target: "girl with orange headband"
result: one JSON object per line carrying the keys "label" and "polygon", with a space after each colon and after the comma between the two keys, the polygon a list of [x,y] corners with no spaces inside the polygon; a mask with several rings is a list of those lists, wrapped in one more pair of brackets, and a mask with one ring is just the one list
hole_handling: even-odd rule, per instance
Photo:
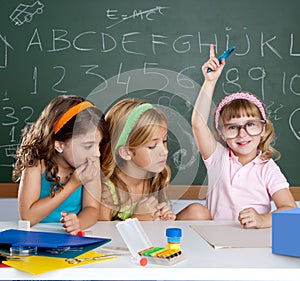
{"label": "girl with orange headband", "polygon": [[167,143],[168,124],[167,119],[164,113],[147,102],[132,98],[128,98],[120,101],[113,106],[107,113],[105,118],[109,128],[110,141],[104,146],[102,168],[103,173],[105,177],[105,185],[103,185],[103,193],[100,211],[99,220],[124,220],[128,218],[137,218],[140,220],[167,220],[184,219],[188,220],[197,219],[211,219],[208,210],[200,204],[196,203],[188,206],[176,215],[173,212],[168,202],[166,192],[170,179],[170,169],[166,162],[168,154]]}
{"label": "girl with orange headband", "polygon": [[[210,51],[210,59],[201,67],[205,80],[196,102],[192,116],[192,126],[195,139],[207,169],[208,175],[208,181],[207,206],[211,213],[212,218],[216,220],[238,220],[244,228],[266,228],[272,226],[271,199],[275,202],[276,210],[284,210],[298,207],[289,189],[289,184],[272,157],[280,154],[272,146],[275,135],[273,126],[267,116],[263,103],[255,96],[247,92],[239,92],[226,96],[218,105],[215,112],[214,123],[217,136],[216,140],[207,123],[214,91],[218,79],[225,65],[225,59],[219,62],[214,53],[214,48],[211,44]],[[208,73],[208,69],[213,70]]]}
{"label": "girl with orange headband", "polygon": [[103,113],[91,103],[80,97],[63,95],[55,98],[45,107],[37,121],[24,129],[22,139],[16,155],[16,161],[13,173],[14,181],[20,181],[18,199],[20,219],[29,220],[32,226],[40,222],[61,222],[67,233],[74,234],[94,224],[97,220],[99,212],[99,203],[101,195],[100,157],[100,143],[107,134]]}

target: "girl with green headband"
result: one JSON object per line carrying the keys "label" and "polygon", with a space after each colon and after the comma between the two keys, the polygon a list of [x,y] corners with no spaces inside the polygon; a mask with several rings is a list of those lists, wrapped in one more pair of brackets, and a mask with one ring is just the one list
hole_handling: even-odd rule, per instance
{"label": "girl with green headband", "polygon": [[128,218],[136,217],[140,220],[167,220],[184,219],[188,220],[197,219],[210,219],[210,215],[207,209],[199,203],[192,204],[188,206],[176,215],[172,211],[166,196],[166,190],[170,181],[170,169],[166,163],[168,154],[167,143],[168,123],[165,114],[150,104],[140,100],[128,98],[120,101],[113,106],[107,113],[105,118],[109,127],[110,141],[104,148],[102,167],[106,184],[103,188],[102,200],[100,210],[99,220],[124,220]]}

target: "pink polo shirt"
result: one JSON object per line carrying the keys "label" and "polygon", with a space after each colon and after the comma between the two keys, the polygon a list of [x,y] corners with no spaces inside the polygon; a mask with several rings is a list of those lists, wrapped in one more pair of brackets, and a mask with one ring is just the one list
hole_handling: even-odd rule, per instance
{"label": "pink polo shirt", "polygon": [[269,213],[271,210],[271,196],[277,191],[284,188],[289,188],[289,184],[278,166],[273,159],[267,160],[262,160],[258,157],[244,166],[238,161],[238,157],[233,154],[230,149],[225,147],[221,144],[217,143],[216,149],[212,155],[204,161],[207,169],[208,177],[208,190],[206,204],[214,220],[237,220],[240,211],[251,206],[259,213]]}

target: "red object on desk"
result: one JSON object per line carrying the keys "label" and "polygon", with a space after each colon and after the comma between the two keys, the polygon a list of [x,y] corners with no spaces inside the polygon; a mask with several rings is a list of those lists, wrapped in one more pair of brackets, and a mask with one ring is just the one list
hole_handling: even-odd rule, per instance
{"label": "red object on desk", "polygon": [[143,257],[144,258],[141,258],[139,263],[140,263],[141,266],[145,266],[149,263],[148,262],[147,258]]}

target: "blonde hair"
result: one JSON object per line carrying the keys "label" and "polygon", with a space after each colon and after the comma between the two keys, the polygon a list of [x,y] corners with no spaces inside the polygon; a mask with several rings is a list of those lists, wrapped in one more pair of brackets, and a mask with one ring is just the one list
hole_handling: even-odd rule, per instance
{"label": "blonde hair", "polygon": [[[117,187],[125,191],[128,191],[126,184],[121,180],[119,176],[121,169],[125,162],[120,156],[115,153],[115,149],[116,145],[130,113],[137,107],[147,102],[134,98],[127,98],[120,101],[110,108],[105,117],[108,126],[110,141],[104,146],[103,153],[102,169],[104,176],[108,179]],[[143,113],[136,122],[129,134],[126,145],[129,149],[133,150],[143,145],[152,140],[153,136],[157,130],[159,126],[167,126],[167,118],[163,112],[156,108],[150,108]],[[169,166],[165,165],[164,169],[159,173],[153,175],[149,180],[150,188],[149,193],[158,193],[159,199],[161,201],[166,200],[165,189],[169,184],[171,174]],[[120,207],[122,205],[119,194],[117,194],[119,203]]]}
{"label": "blonde hair", "polygon": [[[244,116],[250,117],[254,117],[260,119],[264,119],[260,110],[255,104],[250,101],[246,99],[234,99],[222,107],[220,114],[220,120],[218,120],[221,125],[227,122],[232,118],[238,118]],[[260,159],[267,160],[273,157],[277,160],[281,157],[280,152],[276,150],[273,146],[275,139],[275,131],[273,125],[270,120],[266,117],[265,131],[260,140],[258,147],[261,151]],[[221,128],[215,128],[218,133]],[[222,140],[219,134],[218,136],[218,140]],[[261,103],[265,111],[263,103],[261,102]]]}
{"label": "blonde hair", "polygon": [[37,121],[24,128],[22,132],[22,139],[16,154],[16,162],[13,171],[13,180],[17,182],[20,178],[22,171],[27,167],[37,166],[42,161],[44,161],[46,168],[46,176],[47,180],[54,183],[53,188],[61,186],[60,180],[58,176],[58,164],[54,161],[55,149],[55,141],[65,141],[72,138],[74,136],[86,133],[88,131],[90,123],[94,124],[105,137],[107,130],[103,114],[99,109],[94,107],[86,109],[80,112],[63,125],[63,126],[55,135],[54,130],[55,125],[66,112],[68,110],[74,106],[83,102],[85,99],[81,97],[66,95],[62,95],[53,99],[44,109],[37,120]]}

